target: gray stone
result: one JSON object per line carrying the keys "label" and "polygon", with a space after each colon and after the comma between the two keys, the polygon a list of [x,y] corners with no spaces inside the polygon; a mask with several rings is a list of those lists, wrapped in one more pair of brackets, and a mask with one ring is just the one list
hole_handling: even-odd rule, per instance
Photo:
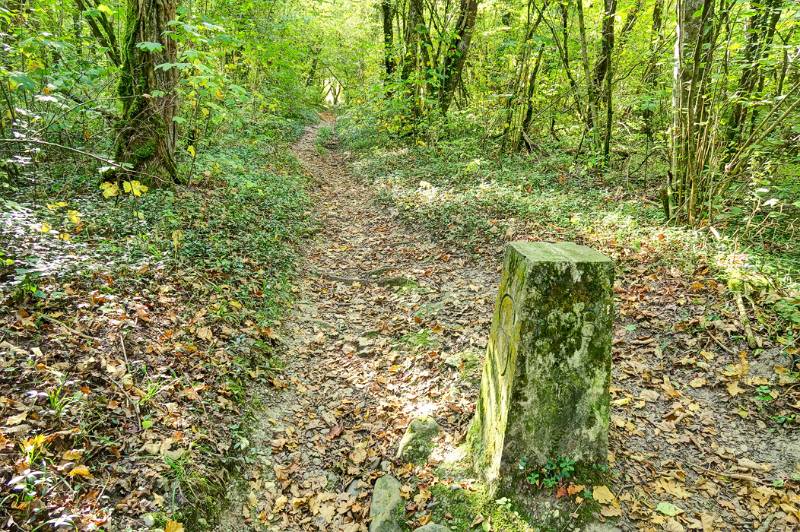
{"label": "gray stone", "polygon": [[370,508],[370,517],[371,521],[369,529],[370,532],[401,532],[402,526],[404,511],[404,506],[400,491],[401,483],[396,479],[390,475],[384,475],[376,480],[374,487]]}
{"label": "gray stone", "polygon": [[440,428],[436,421],[433,418],[426,416],[412,420],[400,442],[396,456],[395,458],[419,464],[426,462],[434,446],[433,440],[439,434]]}
{"label": "gray stone", "polygon": [[476,471],[488,485],[491,492],[519,500],[516,495],[529,491],[525,478],[532,468],[542,467],[549,459],[568,458],[580,465],[603,463],[607,461],[611,363],[613,263],[607,257],[589,248],[569,243],[558,244],[515,242],[508,246],[483,369],[479,399],[468,439]]}
{"label": "gray stone", "polygon": [[450,532],[450,529],[448,527],[438,524],[434,523],[430,523],[420,527],[416,528],[413,532]]}

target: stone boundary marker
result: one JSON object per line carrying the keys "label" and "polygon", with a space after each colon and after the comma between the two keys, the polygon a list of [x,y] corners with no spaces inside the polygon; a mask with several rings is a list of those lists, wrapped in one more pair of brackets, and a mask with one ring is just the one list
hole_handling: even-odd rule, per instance
{"label": "stone boundary marker", "polygon": [[518,499],[531,491],[525,478],[530,470],[544,466],[548,460],[567,458],[580,464],[605,464],[607,460],[609,418],[614,267],[611,260],[593,249],[571,243],[545,243],[515,242],[508,245],[489,339],[476,412],[467,437],[476,471],[494,493]]}

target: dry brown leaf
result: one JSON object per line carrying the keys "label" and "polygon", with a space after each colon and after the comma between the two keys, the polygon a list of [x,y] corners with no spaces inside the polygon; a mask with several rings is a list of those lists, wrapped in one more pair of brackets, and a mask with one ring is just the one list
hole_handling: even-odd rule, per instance
{"label": "dry brown leaf", "polygon": [[726,388],[729,394],[734,397],[740,394],[745,391],[739,387],[738,381],[734,381],[727,384]]}
{"label": "dry brown leaf", "polygon": [[13,416],[8,417],[5,424],[7,426],[13,426],[19,424],[26,419],[28,415],[28,411],[25,411]]}
{"label": "dry brown leaf", "polygon": [[611,492],[607,486],[603,485],[599,486],[594,486],[592,494],[594,500],[601,504],[613,504],[616,500],[616,496]]}

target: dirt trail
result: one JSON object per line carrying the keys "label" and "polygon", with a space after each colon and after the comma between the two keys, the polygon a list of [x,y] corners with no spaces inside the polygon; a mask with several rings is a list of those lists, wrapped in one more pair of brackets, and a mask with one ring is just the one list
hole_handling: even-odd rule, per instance
{"label": "dirt trail", "polygon": [[456,440],[469,418],[475,386],[459,378],[459,368],[446,365],[444,358],[466,350],[483,351],[498,276],[495,268],[477,268],[466,258],[441,249],[420,233],[408,231],[373,201],[372,192],[349,175],[342,154],[315,146],[321,125],[308,128],[294,150],[314,182],[313,198],[322,230],[305,251],[295,308],[279,333],[285,348],[286,369],[260,397],[265,404],[250,444],[257,451],[258,459],[246,476],[247,485],[223,517],[219,530],[365,530],[372,481],[391,467],[397,444],[410,419],[421,414],[433,415],[444,429],[446,440]]}
{"label": "dirt trail", "polygon": [[[481,263],[435,244],[426,234],[401,225],[392,212],[376,204],[373,190],[350,175],[343,154],[316,145],[321,125],[308,128],[294,151],[314,181],[312,193],[322,231],[305,249],[295,307],[279,331],[287,367],[269,387],[254,394],[264,405],[249,445],[258,455],[218,530],[366,530],[372,482],[387,471],[408,484],[432,482],[431,469],[415,469],[393,460],[400,439],[411,418],[432,415],[444,430],[434,463],[458,443],[471,417],[499,274],[499,256],[485,257]],[[719,335],[691,326],[723,304],[717,282],[708,279],[706,288],[675,270],[648,270],[649,265],[621,266],[616,290],[612,390],[614,408],[610,432],[611,488],[625,505],[617,525],[629,530],[650,522],[678,529],[682,525],[656,511],[658,502],[670,501],[685,511],[684,523],[695,529],[757,529],[774,521],[780,530],[798,495],[778,488],[800,467],[800,446],[791,431],[768,430],[759,401],[751,398],[756,385],[774,381],[781,359],[773,353],[741,363],[744,354],[722,345]],[[406,509],[417,518],[430,513],[430,499],[417,500],[411,487]],[[720,320],[717,333],[743,350],[742,338]],[[730,390],[739,379],[752,390]]]}

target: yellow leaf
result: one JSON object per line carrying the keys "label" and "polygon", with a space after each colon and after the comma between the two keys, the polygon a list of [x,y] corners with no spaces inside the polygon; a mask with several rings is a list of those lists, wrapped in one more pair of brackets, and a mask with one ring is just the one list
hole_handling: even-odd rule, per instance
{"label": "yellow leaf", "polygon": [[733,397],[737,396],[738,395],[744,391],[744,390],[739,387],[738,382],[739,381],[733,381],[735,382],[728,383],[726,387],[729,394]]}
{"label": "yellow leaf", "polygon": [[699,388],[706,385],[707,383],[706,379],[701,377],[700,377],[692,379],[689,383],[689,385],[694,388]]}
{"label": "yellow leaf", "polygon": [[189,145],[187,148],[187,151],[193,159],[194,158],[196,157],[196,151],[193,145]]}
{"label": "yellow leaf", "polygon": [[68,461],[75,461],[80,460],[83,454],[83,450],[79,449],[72,449],[65,451],[62,455],[62,459]]}
{"label": "yellow leaf", "polygon": [[79,465],[74,468],[69,472],[69,476],[72,477],[79,476],[84,478],[89,479],[93,478],[93,476],[89,470],[85,465]]}
{"label": "yellow leaf", "polygon": [[173,520],[169,520],[166,524],[165,528],[165,532],[184,532],[184,528],[182,524]]}
{"label": "yellow leaf", "polygon": [[599,486],[594,486],[592,494],[594,500],[601,504],[613,504],[616,500],[615,495],[611,492],[607,486],[603,485]]}
{"label": "yellow leaf", "polygon": [[70,210],[67,212],[67,216],[69,220],[72,224],[77,225],[81,223],[80,215],[79,211],[74,210]]}
{"label": "yellow leaf", "polygon": [[119,188],[116,183],[108,182],[103,182],[100,186],[104,198],[108,198],[116,196],[119,194]]}
{"label": "yellow leaf", "polygon": [[149,189],[146,186],[141,184],[138,180],[132,180],[123,182],[123,188],[126,193],[132,193],[134,196],[139,197]]}
{"label": "yellow leaf", "polygon": [[50,232],[52,228],[51,225],[46,222],[44,222],[41,224],[40,231],[43,233],[48,233]]}

